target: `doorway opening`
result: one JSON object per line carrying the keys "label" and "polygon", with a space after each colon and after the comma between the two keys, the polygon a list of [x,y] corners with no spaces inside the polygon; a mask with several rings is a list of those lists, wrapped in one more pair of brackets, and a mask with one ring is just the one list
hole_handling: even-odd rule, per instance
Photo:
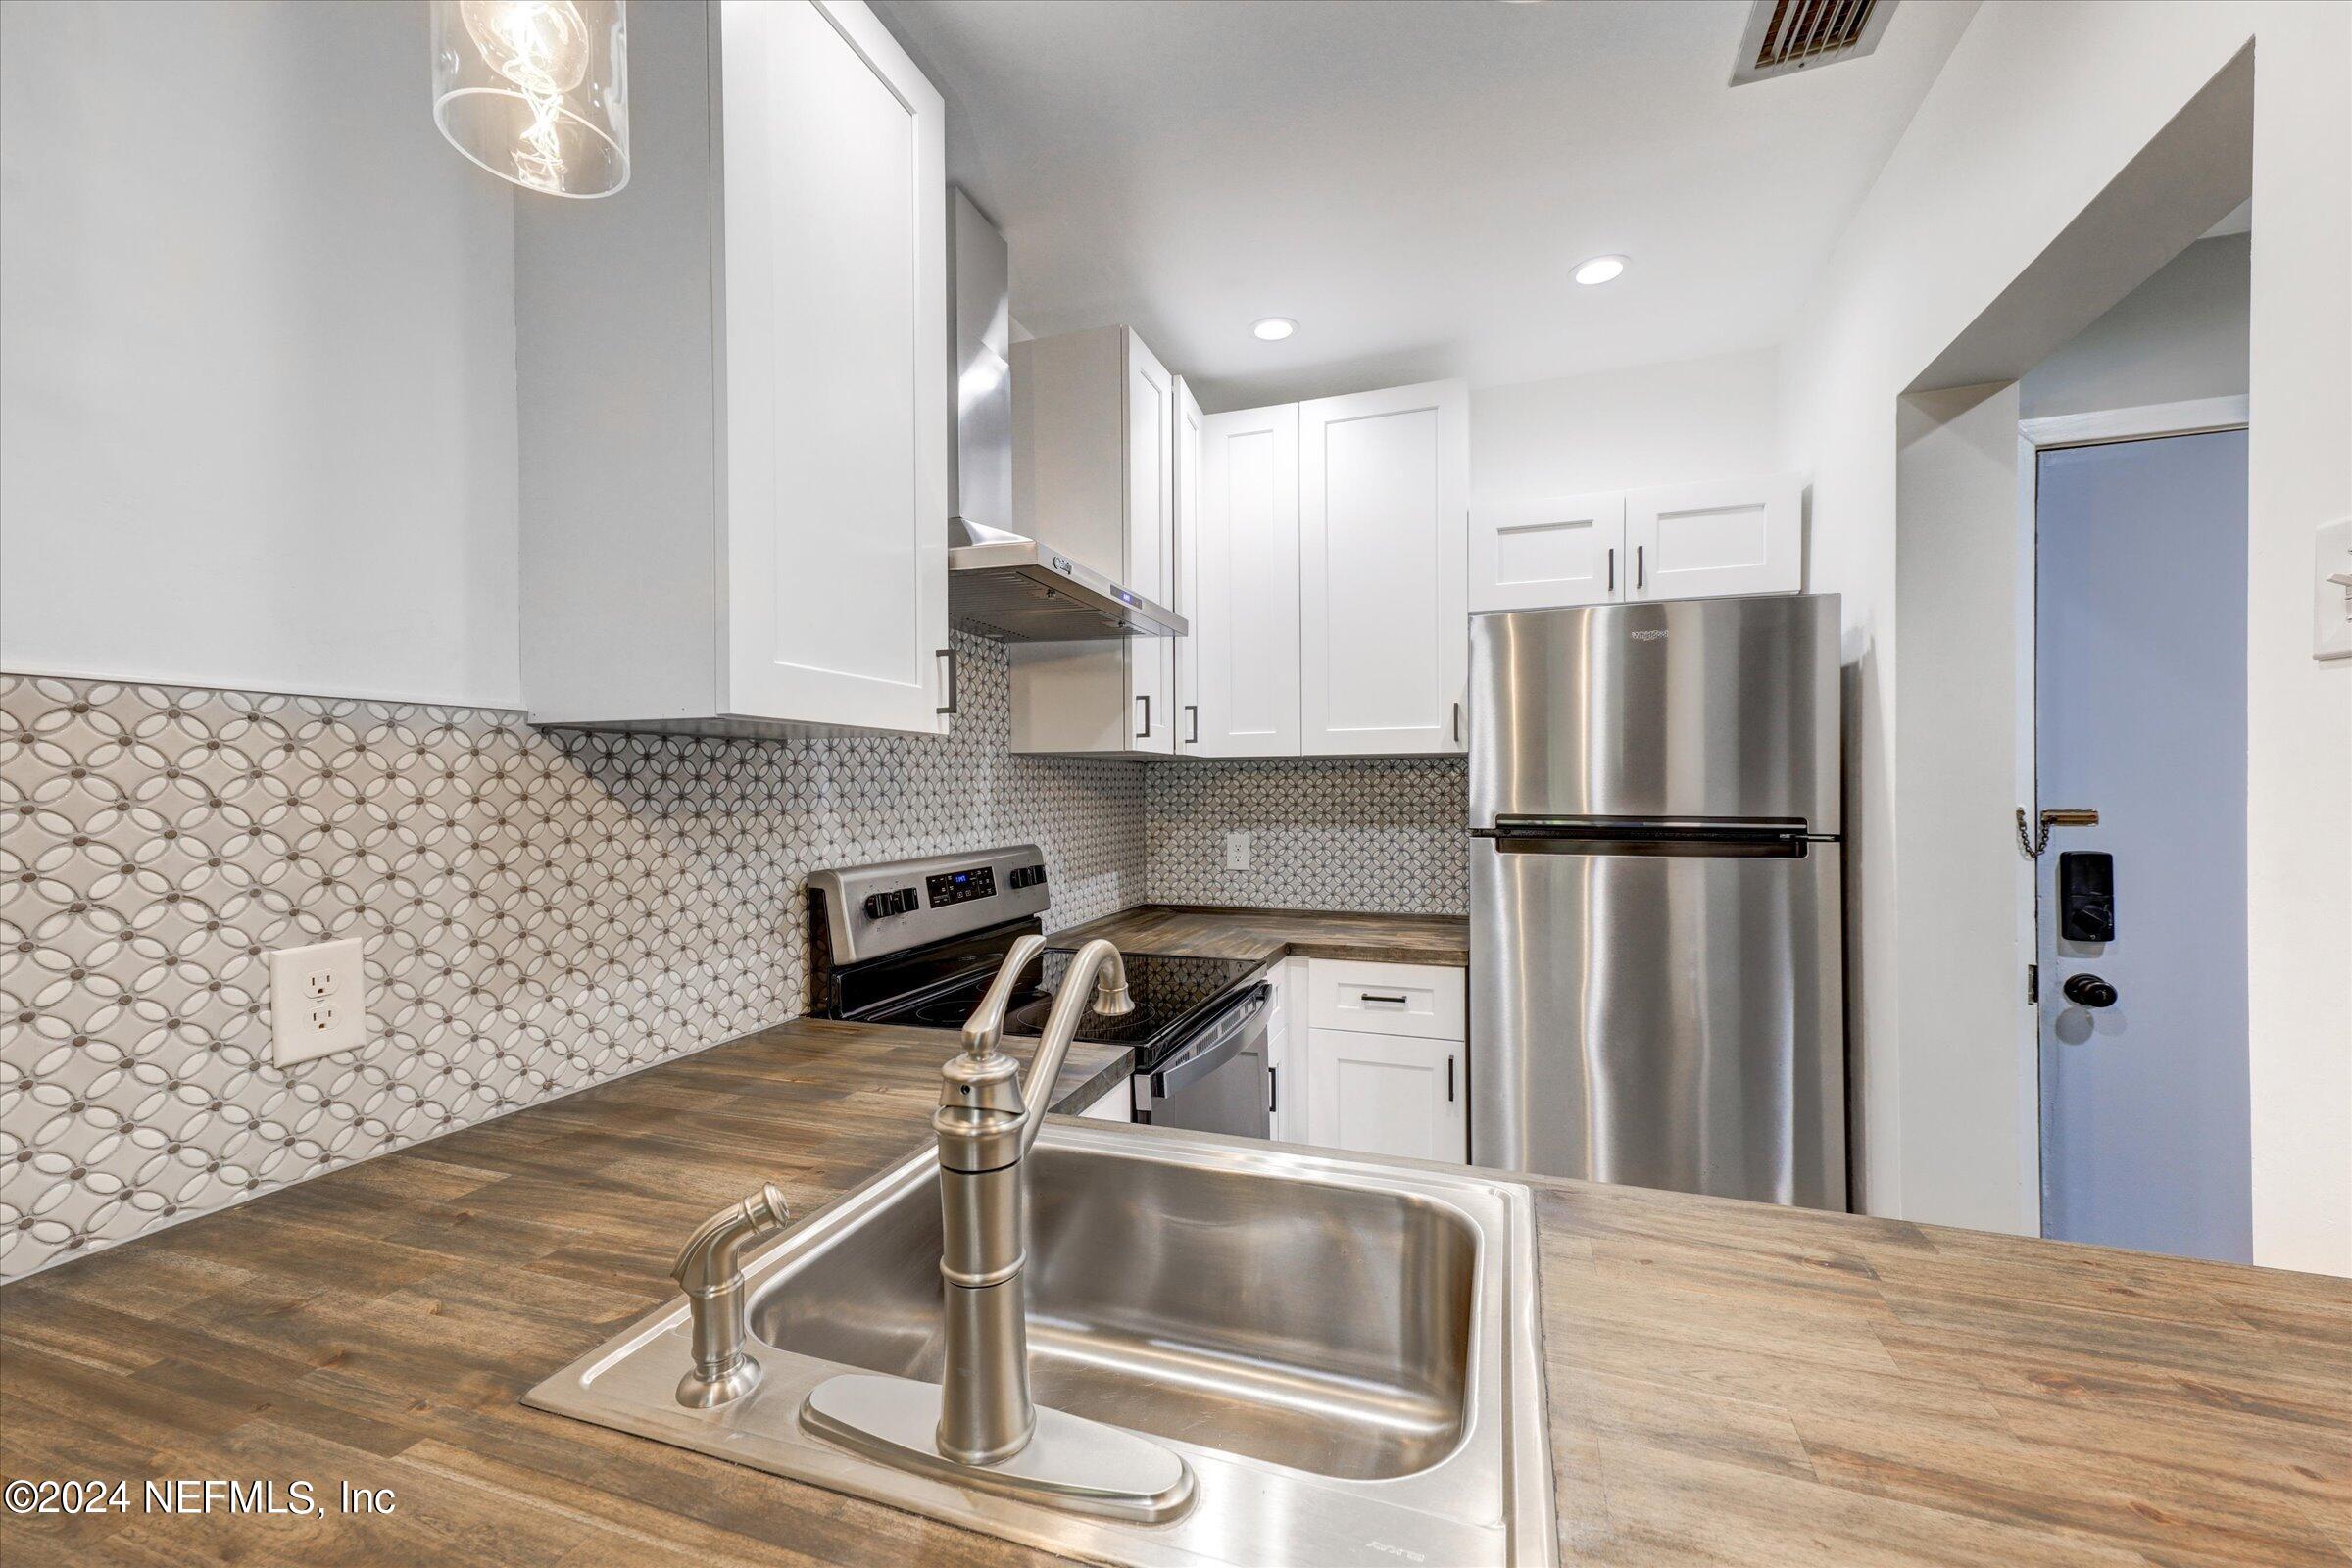
{"label": "doorway opening", "polygon": [[[2095,1227],[2083,1216],[2118,1211],[2077,1201],[2044,1157],[2082,1155],[2106,1181],[2146,1186],[2150,1168],[2221,1192],[2231,1211],[2252,1180],[2247,1135],[2221,1137],[2224,1122],[2243,1121],[2247,1095],[2176,1094],[2192,1119],[2168,1126],[2120,1091],[2084,1102],[2072,1078],[2044,1082],[2044,996],[2054,1010],[2079,970],[2118,993],[2104,1019],[2049,1019],[2051,1054],[2082,1032],[2084,1064],[2156,1065],[2105,1048],[2128,1021],[2136,1040],[2171,1013],[2162,987],[2220,974],[2245,996],[2247,797],[2248,535],[2243,435],[2179,449],[2202,456],[2235,442],[2241,463],[2226,523],[2236,565],[2204,565],[2210,591],[2237,601],[2194,625],[2235,628],[2236,646],[2190,636],[2178,613],[2152,627],[2083,603],[2049,609],[2108,662],[2103,713],[2143,743],[2184,701],[2164,668],[2190,652],[2235,683],[2235,737],[2207,735],[2193,758],[2235,770],[2238,792],[2220,804],[2240,856],[2226,904],[2237,919],[2207,949],[2135,972],[2158,928],[2200,924],[2194,887],[2182,908],[2141,844],[2102,841],[2103,828],[2052,826],[2046,855],[2034,856],[2042,808],[2100,809],[2106,822],[2137,821],[2143,808],[2058,795],[2061,787],[2110,789],[2180,770],[2170,758],[2139,762],[2125,782],[2060,780],[2041,757],[2043,574],[2036,504],[2048,449],[2054,489],[2077,478],[2105,480],[2246,417],[2253,65],[2250,50],[2215,75],[1896,398],[1893,687],[1897,716],[1889,759],[1895,1055],[1862,1085],[1871,1126],[1895,1129],[1894,1211],[1945,1224],[2243,1257],[2234,1226]],[[2115,587],[2135,617],[2132,579],[2185,572],[2130,514],[2098,531],[2071,574]],[[2057,950],[2059,857],[2070,852],[2113,858],[2072,862],[2079,903],[2108,902],[2116,933],[2094,952]],[[2234,276],[2234,310],[2198,317],[2183,304]],[[2221,1052],[2244,1081],[2246,1005]],[[2206,820],[2210,789],[2156,828]],[[2071,691],[2088,672],[2052,675]]]}
{"label": "doorway opening", "polygon": [[2240,1262],[2252,1260],[2246,921],[2246,407],[2242,396],[2021,421],[2032,494],[2034,804],[2020,820],[2034,858],[2033,921],[2041,1234],[2056,1239]]}

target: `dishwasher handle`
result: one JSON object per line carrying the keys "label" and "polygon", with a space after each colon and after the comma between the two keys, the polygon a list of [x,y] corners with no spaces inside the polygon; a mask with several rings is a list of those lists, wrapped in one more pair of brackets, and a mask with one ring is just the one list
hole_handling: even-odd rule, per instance
{"label": "dishwasher handle", "polygon": [[1188,1044],[1177,1056],[1149,1075],[1152,1098],[1164,1100],[1217,1071],[1242,1052],[1254,1031],[1250,1027],[1270,995],[1271,987],[1262,983],[1248,991],[1220,1016],[1214,1027]]}

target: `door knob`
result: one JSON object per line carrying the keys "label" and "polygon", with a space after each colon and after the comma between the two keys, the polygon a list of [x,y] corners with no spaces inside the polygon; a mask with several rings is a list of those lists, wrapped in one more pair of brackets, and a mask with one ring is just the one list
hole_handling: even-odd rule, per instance
{"label": "door knob", "polygon": [[2063,986],[2063,994],[2068,1001],[2079,1005],[2095,1009],[2111,1006],[2119,1000],[2119,994],[2114,986],[2095,974],[2080,973],[2067,978]]}

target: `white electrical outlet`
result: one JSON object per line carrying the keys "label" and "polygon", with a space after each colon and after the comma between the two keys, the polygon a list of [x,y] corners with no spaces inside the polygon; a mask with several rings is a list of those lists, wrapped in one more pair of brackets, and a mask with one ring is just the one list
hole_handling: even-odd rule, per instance
{"label": "white electrical outlet", "polygon": [[277,951],[271,955],[270,975],[273,1060],[282,1068],[364,1044],[367,1030],[361,939],[353,938]]}
{"label": "white electrical outlet", "polygon": [[1251,864],[1251,834],[1247,831],[1236,831],[1225,834],[1225,847],[1226,868],[1230,870],[1249,870]]}

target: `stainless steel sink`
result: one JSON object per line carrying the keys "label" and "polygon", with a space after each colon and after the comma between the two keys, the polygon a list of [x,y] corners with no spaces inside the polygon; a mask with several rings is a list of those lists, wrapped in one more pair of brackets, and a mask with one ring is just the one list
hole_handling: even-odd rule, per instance
{"label": "stainless steel sink", "polygon": [[1242,1140],[1054,1121],[1030,1156],[1030,1366],[1038,1404],[1144,1433],[1180,1450],[1198,1476],[1198,1500],[1184,1516],[1155,1526],[1090,1518],[900,1470],[838,1447],[801,1429],[799,1405],[814,1385],[853,1369],[935,1382],[941,1370],[941,1226],[934,1152],[928,1148],[769,1245],[749,1262],[749,1321],[765,1381],[742,1401],[706,1412],[680,1406],[673,1394],[689,1355],[684,1302],[655,1313],[530,1392],[529,1403],[1069,1554],[1108,1563],[1554,1563],[1557,1559],[1538,1315],[1533,1208],[1523,1188],[1462,1172],[1335,1158]]}

